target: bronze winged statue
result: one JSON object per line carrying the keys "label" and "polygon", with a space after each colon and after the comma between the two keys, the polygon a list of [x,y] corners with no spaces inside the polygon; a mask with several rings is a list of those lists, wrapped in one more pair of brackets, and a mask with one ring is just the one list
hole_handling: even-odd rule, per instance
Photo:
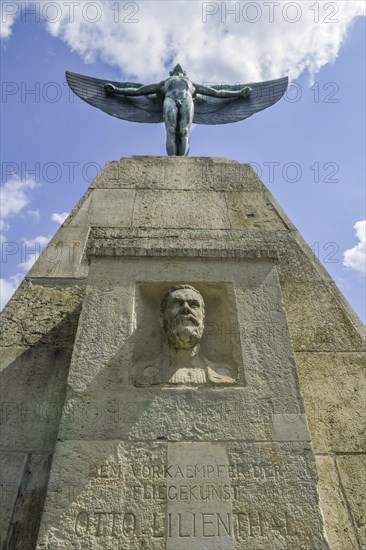
{"label": "bronze winged statue", "polygon": [[285,93],[288,83],[288,77],[258,83],[204,86],[191,81],[178,63],[170,73],[170,77],[156,84],[126,83],[110,82],[66,71],[66,78],[70,87],[81,99],[115,117],[129,121],[147,123],[160,123],[164,122],[167,134],[166,147],[168,155],[187,156],[189,151],[189,132],[192,124],[225,124],[240,121],[276,103]]}

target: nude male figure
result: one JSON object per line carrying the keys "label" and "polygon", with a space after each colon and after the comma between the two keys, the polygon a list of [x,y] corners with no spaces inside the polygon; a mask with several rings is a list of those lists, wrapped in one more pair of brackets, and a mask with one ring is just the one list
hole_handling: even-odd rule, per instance
{"label": "nude male figure", "polygon": [[250,97],[252,89],[247,86],[238,91],[228,90],[216,90],[208,86],[204,86],[193,82],[187,77],[186,73],[178,63],[170,73],[169,78],[156,84],[145,85],[138,88],[120,88],[109,83],[104,86],[105,91],[107,95],[118,94],[128,96],[133,96],[157,94],[163,96],[163,115],[167,136],[166,143],[167,155],[172,156],[176,155],[183,156],[188,155],[189,149],[189,132],[192,125],[194,114],[194,100],[197,94],[225,99],[240,97],[246,99]]}
{"label": "nude male figure", "polygon": [[220,85],[204,86],[191,81],[180,65],[176,65],[168,78],[156,84],[144,85],[140,83],[124,82],[113,82],[66,71],[66,78],[69,85],[76,95],[89,104],[114,117],[132,122],[147,123],[165,123],[167,155],[187,156],[189,151],[189,134],[192,123],[213,125],[239,122],[273,105],[283,97],[288,85],[288,77],[248,84]]}

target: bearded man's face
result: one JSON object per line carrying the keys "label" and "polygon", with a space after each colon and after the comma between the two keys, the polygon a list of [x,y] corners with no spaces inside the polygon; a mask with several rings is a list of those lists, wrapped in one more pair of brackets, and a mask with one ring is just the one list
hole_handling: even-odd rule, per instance
{"label": "bearded man's face", "polygon": [[166,332],[169,343],[176,349],[191,349],[201,340],[204,326],[204,307],[201,296],[191,289],[180,289],[172,292],[169,296],[163,316],[163,325]]}

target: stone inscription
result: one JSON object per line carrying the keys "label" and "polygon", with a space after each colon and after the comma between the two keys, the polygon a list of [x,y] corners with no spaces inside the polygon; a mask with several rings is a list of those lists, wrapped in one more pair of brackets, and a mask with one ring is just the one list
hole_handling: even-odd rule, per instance
{"label": "stone inscription", "polygon": [[192,512],[161,514],[163,513],[153,513],[149,522],[145,522],[139,514],[132,512],[120,512],[108,510],[79,510],[76,515],[74,529],[77,536],[82,537],[89,535],[96,537],[114,537],[122,539],[129,539],[139,537],[147,534],[154,538],[186,539],[191,538],[221,538],[233,535],[236,540],[267,537],[275,531],[283,537],[296,536],[297,532],[289,511],[282,511],[276,514],[263,510],[252,510],[248,511],[240,510],[235,510],[231,513],[205,512],[196,513]]}
{"label": "stone inscription", "polygon": [[90,534],[96,537],[110,536],[115,537],[129,538],[143,534],[150,534],[155,538],[162,538],[166,536],[170,538],[192,538],[202,537],[206,538],[219,537],[226,535],[231,535],[232,527],[232,514],[208,513],[174,514],[168,513],[166,518],[164,514],[153,513],[150,526],[144,526],[140,518],[134,512],[127,512],[105,511],[95,510],[91,512],[82,510],[77,513],[75,524],[75,532],[77,536],[82,537]]}
{"label": "stone inscription", "polygon": [[167,541],[166,546],[167,550],[195,550],[199,547],[217,549],[235,549],[233,526],[232,504],[230,482],[228,471],[228,459],[226,446],[218,443],[196,443],[182,443],[168,444],[167,455],[168,465],[173,465],[166,472]]}
{"label": "stone inscription", "polygon": [[187,464],[183,466],[178,464],[166,465],[146,462],[136,465],[131,465],[126,474],[122,464],[111,463],[100,465],[90,465],[89,472],[89,477],[97,479],[122,479],[129,483],[133,480],[129,497],[135,500],[172,501],[179,500],[188,502],[197,501],[205,502],[210,501],[224,502],[230,500],[238,500],[242,501],[245,497],[245,481],[256,481],[261,482],[279,480],[283,475],[280,465],[276,463],[264,462],[257,463],[213,464]]}
{"label": "stone inscription", "polygon": [[[104,463],[90,463],[85,471],[88,481],[87,486],[93,488],[94,500],[85,501],[74,508],[71,520],[74,537],[80,548],[88,542],[117,550],[134,550],[144,546],[167,550],[236,550],[244,548],[270,548],[273,543],[299,550],[299,544],[311,539],[305,521],[306,515],[311,512],[298,493],[294,501],[295,491],[303,491],[309,482],[308,471],[303,460],[297,456],[297,447],[289,447],[285,460],[279,455],[277,446],[238,444],[231,445],[215,442],[175,442],[152,447],[122,448],[113,456],[107,455]],[[302,550],[310,550],[304,545]]]}
{"label": "stone inscription", "polygon": [[89,477],[96,478],[104,478],[111,479],[126,478],[131,475],[138,480],[146,480],[153,482],[168,478],[179,479],[191,479],[201,477],[209,479],[215,477],[227,477],[232,481],[240,479],[264,480],[277,479],[283,477],[281,467],[278,463],[261,462],[222,464],[188,464],[183,467],[177,464],[167,466],[160,463],[154,463],[144,462],[135,466],[131,465],[130,469],[126,474],[123,464],[115,463],[101,464],[103,465],[94,464],[90,465],[89,472]]}

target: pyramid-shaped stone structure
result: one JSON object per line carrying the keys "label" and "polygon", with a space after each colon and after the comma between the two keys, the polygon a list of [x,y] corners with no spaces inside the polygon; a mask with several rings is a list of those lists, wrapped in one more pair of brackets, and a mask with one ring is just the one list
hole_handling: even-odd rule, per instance
{"label": "pyramid-shaped stone structure", "polygon": [[[366,527],[363,503],[365,460],[365,332],[362,324],[304,240],[250,166],[220,158],[134,157],[107,164],[50,242],[2,313],[1,422],[2,546],[11,549],[101,548],[234,549],[362,549],[366,544]],[[206,300],[206,321],[201,350],[211,364],[228,363],[236,382],[231,385],[138,385],[134,366],[151,361],[162,349],[164,336],[158,322],[159,302],[171,284],[194,285]]]}

